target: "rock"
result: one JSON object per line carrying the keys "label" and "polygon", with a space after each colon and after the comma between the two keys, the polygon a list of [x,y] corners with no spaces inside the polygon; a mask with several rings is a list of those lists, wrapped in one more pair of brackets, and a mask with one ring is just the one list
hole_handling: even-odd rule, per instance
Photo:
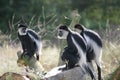
{"label": "rock", "polygon": [[23,55],[22,51],[18,51],[17,53],[18,59],[17,58],[17,63],[19,67],[25,66],[27,71],[30,72],[28,71],[32,70],[37,73],[40,72],[44,71],[44,69],[39,61],[36,60],[35,56],[33,56],[29,59],[28,60],[28,56],[24,56],[23,58],[22,53]]}
{"label": "rock", "polygon": [[64,71],[59,70],[59,68],[63,68],[66,66],[64,65],[62,66],[56,67],[51,70],[46,74],[44,79],[42,80],[86,80],[86,74],[82,71],[80,67],[76,67],[72,69]]}
{"label": "rock", "polygon": [[29,76],[25,75],[23,75],[16,73],[11,72],[8,72],[4,73],[1,77],[0,75],[0,80],[32,80]]}

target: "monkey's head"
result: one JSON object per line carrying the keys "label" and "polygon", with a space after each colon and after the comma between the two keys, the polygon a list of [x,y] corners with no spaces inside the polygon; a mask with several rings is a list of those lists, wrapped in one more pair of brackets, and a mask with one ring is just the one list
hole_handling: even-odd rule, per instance
{"label": "monkey's head", "polygon": [[23,24],[18,24],[18,31],[20,35],[26,35],[27,31],[27,25]]}
{"label": "monkey's head", "polygon": [[66,39],[69,32],[69,30],[67,26],[65,25],[60,25],[58,28],[58,32],[57,37],[60,39]]}
{"label": "monkey's head", "polygon": [[85,30],[83,29],[85,29],[83,25],[79,24],[76,24],[74,27],[75,31],[77,31],[79,33],[83,31]]}

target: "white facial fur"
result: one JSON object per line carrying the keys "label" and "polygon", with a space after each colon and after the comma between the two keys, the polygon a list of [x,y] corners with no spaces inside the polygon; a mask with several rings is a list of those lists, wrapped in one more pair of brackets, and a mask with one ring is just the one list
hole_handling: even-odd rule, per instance
{"label": "white facial fur", "polygon": [[82,31],[82,30],[75,28],[75,31],[79,33],[83,32]]}
{"label": "white facial fur", "polygon": [[[60,29],[58,31],[58,36],[56,36],[60,39],[66,39],[68,34],[68,31],[67,31]],[[61,35],[60,36],[60,34],[61,34]]]}
{"label": "white facial fur", "polygon": [[23,32],[23,27],[22,27],[18,29],[19,34],[22,35],[26,35],[26,34],[27,28],[25,32]]}

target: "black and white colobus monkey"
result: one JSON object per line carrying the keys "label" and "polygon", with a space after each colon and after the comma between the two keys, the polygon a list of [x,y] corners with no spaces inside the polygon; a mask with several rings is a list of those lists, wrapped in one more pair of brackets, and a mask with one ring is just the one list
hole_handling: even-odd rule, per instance
{"label": "black and white colobus monkey", "polygon": [[77,24],[73,27],[77,30],[76,31],[80,32],[80,33],[86,41],[87,43],[87,57],[86,55],[87,59],[87,60],[92,68],[93,68],[92,60],[94,60],[97,66],[98,72],[98,80],[101,80],[101,63],[102,49],[102,42],[100,36],[98,35],[99,34],[94,31],[90,30],[86,28],[82,25],[81,24]]}
{"label": "black and white colobus monkey", "polygon": [[18,24],[18,37],[21,42],[23,51],[23,55],[27,55],[29,58],[29,59],[33,56],[34,56],[35,53],[36,55],[36,59],[39,60],[39,55],[41,55],[41,51],[42,47],[41,39],[40,38],[36,32],[32,30],[27,28],[27,25],[23,24]]}
{"label": "black and white colobus monkey", "polygon": [[74,66],[79,66],[83,69],[82,70],[89,73],[92,79],[95,79],[95,77],[93,73],[89,67],[88,66],[86,62],[86,46],[87,46],[85,41],[81,36],[80,34],[75,32],[71,30],[67,26],[63,25],[61,25],[60,27],[59,25],[58,32],[58,38],[61,39],[66,39],[67,41],[67,47],[65,47],[64,51],[61,57],[63,61],[67,61],[68,63],[66,66],[67,69],[70,69],[76,67]]}

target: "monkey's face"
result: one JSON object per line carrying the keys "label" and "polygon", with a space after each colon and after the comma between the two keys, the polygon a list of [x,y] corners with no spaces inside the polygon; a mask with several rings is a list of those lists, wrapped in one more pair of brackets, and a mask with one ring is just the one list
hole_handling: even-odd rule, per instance
{"label": "monkey's face", "polygon": [[20,35],[26,35],[27,33],[27,28],[25,27],[22,27],[18,28],[18,31]]}
{"label": "monkey's face", "polygon": [[60,39],[66,39],[68,35],[68,31],[62,29],[58,29],[58,32],[57,37]]}

